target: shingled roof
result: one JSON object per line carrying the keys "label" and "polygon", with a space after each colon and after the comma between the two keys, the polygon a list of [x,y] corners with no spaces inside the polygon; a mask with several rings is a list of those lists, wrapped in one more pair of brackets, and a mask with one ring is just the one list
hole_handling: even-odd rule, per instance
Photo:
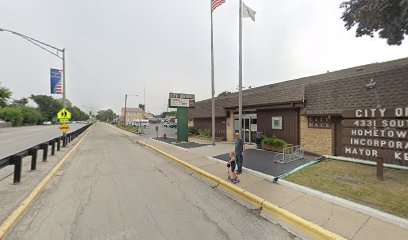
{"label": "shingled roof", "polygon": [[[306,95],[307,103],[305,109],[305,115],[340,115],[343,110],[352,110],[358,108],[375,108],[379,104],[383,107],[389,108],[405,106],[408,106],[408,65],[403,66],[387,70],[383,70],[375,73],[354,77],[348,77],[332,81],[314,84],[306,86]],[[369,88],[366,86],[372,78],[375,83],[375,88]],[[376,96],[377,91],[378,101]]]}
{"label": "shingled roof", "polygon": [[[332,82],[336,82],[346,78],[350,81],[354,79],[361,79],[365,76],[371,76],[375,73],[383,72],[392,69],[408,67],[408,58],[395,60],[381,63],[376,63],[354,67],[337,71],[286,81],[249,89],[243,91],[243,107],[270,105],[278,105],[284,103],[294,103],[306,101],[309,106],[309,99],[316,102],[316,106],[318,106],[316,98],[312,98],[312,94],[306,94],[309,90],[325,86],[329,86]],[[216,98],[216,117],[225,117],[226,113],[225,108],[238,108],[238,92],[225,96]],[[192,118],[200,118],[211,117],[211,99],[196,102],[195,109],[190,109],[189,113]],[[318,114],[315,108],[311,105],[311,109],[307,107],[308,113],[313,114]],[[357,83],[348,82],[353,85],[361,83]],[[328,110],[323,112],[329,112]]]}

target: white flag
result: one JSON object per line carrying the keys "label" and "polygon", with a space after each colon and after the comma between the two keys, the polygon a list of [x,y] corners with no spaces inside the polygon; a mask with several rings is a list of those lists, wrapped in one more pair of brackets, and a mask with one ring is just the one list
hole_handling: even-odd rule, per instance
{"label": "white flag", "polygon": [[243,11],[242,16],[244,18],[248,18],[250,17],[255,23],[255,17],[256,11],[252,10],[252,9],[245,5],[245,3],[243,3],[243,9],[242,7]]}

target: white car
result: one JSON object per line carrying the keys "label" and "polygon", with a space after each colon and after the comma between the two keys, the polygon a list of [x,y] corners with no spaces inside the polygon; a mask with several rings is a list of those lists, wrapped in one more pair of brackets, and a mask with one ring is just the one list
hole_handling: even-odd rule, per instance
{"label": "white car", "polygon": [[44,120],[43,125],[52,125],[51,121],[45,121]]}
{"label": "white car", "polygon": [[169,127],[170,125],[170,123],[166,122],[165,122],[163,126],[165,127]]}

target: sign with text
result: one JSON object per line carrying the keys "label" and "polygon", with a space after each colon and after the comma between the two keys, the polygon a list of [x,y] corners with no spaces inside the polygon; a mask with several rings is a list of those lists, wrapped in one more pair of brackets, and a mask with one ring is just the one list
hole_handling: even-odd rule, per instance
{"label": "sign with text", "polygon": [[332,126],[332,122],[329,116],[318,116],[314,117],[308,117],[308,128],[315,128],[330,129]]}
{"label": "sign with text", "polygon": [[193,108],[195,103],[195,95],[193,94],[174,93],[169,93],[169,107],[174,108],[184,107],[185,108]]}
{"label": "sign with text", "polygon": [[342,120],[342,136],[343,155],[363,159],[371,160],[384,159],[384,162],[408,166],[408,107],[398,107],[396,108],[374,108],[350,110],[342,112],[342,116],[347,119]]}

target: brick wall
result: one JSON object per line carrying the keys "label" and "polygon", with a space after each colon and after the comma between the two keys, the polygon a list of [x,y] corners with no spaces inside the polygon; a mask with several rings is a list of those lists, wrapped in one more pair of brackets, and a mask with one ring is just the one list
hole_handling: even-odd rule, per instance
{"label": "brick wall", "polygon": [[233,111],[230,111],[229,119],[228,117],[226,120],[226,140],[232,142],[234,141],[234,115]]}
{"label": "brick wall", "polygon": [[300,130],[301,144],[304,146],[304,150],[310,152],[322,155],[332,155],[333,151],[332,148],[333,138],[332,133],[332,129],[324,129],[308,128],[308,120],[307,116],[300,116]]}

